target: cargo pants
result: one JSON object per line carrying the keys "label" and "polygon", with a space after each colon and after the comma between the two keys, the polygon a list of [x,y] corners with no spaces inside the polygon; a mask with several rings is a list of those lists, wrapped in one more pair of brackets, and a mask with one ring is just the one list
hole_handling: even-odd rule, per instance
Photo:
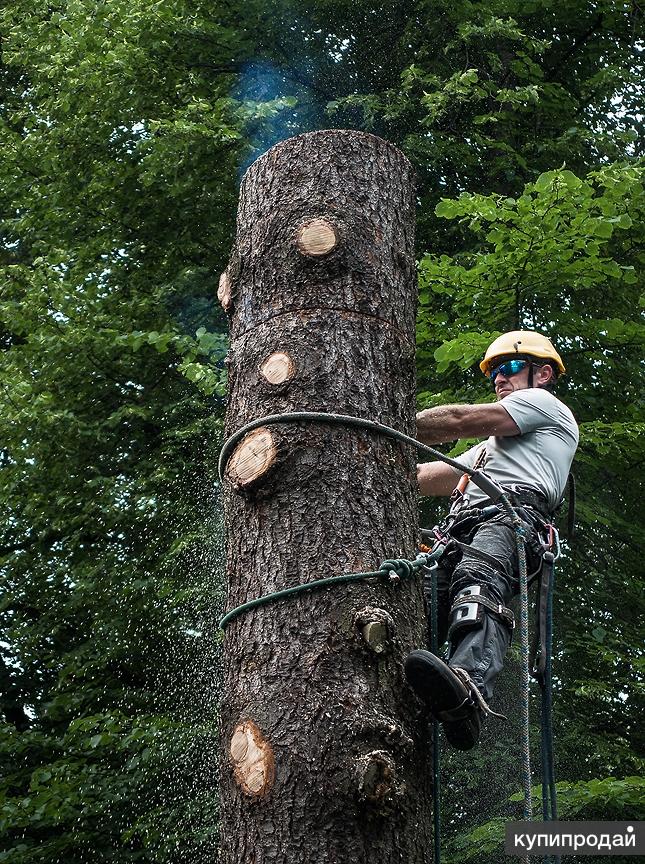
{"label": "cargo pants", "polygon": [[[450,542],[436,569],[438,610],[438,646],[443,645],[448,635],[451,605],[460,591],[473,585],[484,586],[494,602],[507,606],[519,592],[519,566],[514,527],[506,513],[501,513],[473,527],[458,520],[448,532],[448,537],[468,545],[466,549]],[[457,627],[451,635],[447,662],[449,666],[461,668],[468,672],[487,702],[492,698],[495,681],[502,669],[505,656],[511,641],[512,632],[508,624],[495,614],[484,608],[481,622]],[[519,508],[518,512],[532,536],[526,546],[529,573],[540,565],[538,533],[539,517],[527,509]],[[424,584],[428,611],[431,603],[431,575],[426,573]],[[477,549],[487,557],[476,555]]]}

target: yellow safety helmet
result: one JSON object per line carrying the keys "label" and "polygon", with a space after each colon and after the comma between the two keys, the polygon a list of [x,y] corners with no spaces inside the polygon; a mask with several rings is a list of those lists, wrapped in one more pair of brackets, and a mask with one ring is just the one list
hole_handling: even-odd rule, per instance
{"label": "yellow safety helmet", "polygon": [[548,338],[534,331],[511,331],[500,336],[491,343],[487,350],[484,358],[480,364],[480,369],[486,376],[490,376],[491,370],[497,365],[496,361],[501,358],[512,358],[513,354],[525,355],[554,363],[560,374],[565,373],[565,367],[561,358]]}

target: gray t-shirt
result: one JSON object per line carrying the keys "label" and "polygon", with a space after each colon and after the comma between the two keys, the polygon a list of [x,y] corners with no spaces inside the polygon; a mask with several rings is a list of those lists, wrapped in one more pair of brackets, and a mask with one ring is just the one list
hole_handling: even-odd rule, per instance
{"label": "gray t-shirt", "polygon": [[[571,410],[547,390],[539,388],[529,388],[511,393],[499,402],[515,422],[520,431],[520,435],[510,436],[491,436],[482,444],[475,445],[459,457],[459,461],[472,469],[484,445],[487,456],[483,471],[503,486],[518,484],[532,487],[545,495],[551,508],[555,508],[561,500],[579,438],[578,427]],[[466,489],[466,494],[471,504],[476,504],[488,497],[470,481]]]}

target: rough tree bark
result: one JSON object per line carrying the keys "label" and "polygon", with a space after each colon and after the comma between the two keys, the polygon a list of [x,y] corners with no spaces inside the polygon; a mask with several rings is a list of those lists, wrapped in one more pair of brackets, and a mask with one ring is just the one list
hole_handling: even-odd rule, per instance
{"label": "rough tree bark", "polygon": [[[429,862],[430,784],[428,737],[401,669],[406,652],[424,642],[423,597],[418,580],[391,584],[381,580],[325,589],[253,610],[230,623],[225,638],[225,697],[222,709],[222,823],[224,864],[383,862]],[[250,167],[241,186],[236,246],[217,293],[231,317],[229,435],[258,416],[301,410],[337,412],[378,420],[413,435],[415,396],[414,358],[415,288],[413,175],[406,157],[382,139],[356,132],[333,130],[302,135],[275,146]],[[340,573],[376,569],[384,558],[415,555],[417,514],[414,450],[394,441],[352,428],[303,423],[265,427],[252,432],[238,444],[228,463],[226,493],[228,609],[268,592]]]}

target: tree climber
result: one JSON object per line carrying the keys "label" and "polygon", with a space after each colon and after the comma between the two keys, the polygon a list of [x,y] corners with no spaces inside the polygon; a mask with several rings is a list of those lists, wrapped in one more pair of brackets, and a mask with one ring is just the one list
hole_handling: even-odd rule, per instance
{"label": "tree climber", "polygon": [[[514,531],[508,515],[465,476],[443,462],[418,464],[418,481],[422,495],[451,495],[451,508],[446,521],[437,531],[447,545],[437,567],[438,645],[450,641],[447,663],[425,649],[412,651],[405,662],[407,680],[435,718],[442,722],[447,739],[457,749],[468,750],[478,742],[483,714],[494,713],[487,708],[511,638],[514,621],[508,603],[519,591],[518,559]],[[570,410],[550,392],[557,378],[566,368],[549,339],[534,331],[513,331],[500,336],[490,345],[480,366],[495,388],[498,403],[441,406],[417,413],[418,440],[430,445],[462,438],[491,436],[459,458],[469,468],[479,468],[504,488],[525,524],[528,571],[539,569],[544,548],[540,538],[561,500],[578,441],[578,427]],[[425,592],[429,600],[430,585],[428,577]]]}

